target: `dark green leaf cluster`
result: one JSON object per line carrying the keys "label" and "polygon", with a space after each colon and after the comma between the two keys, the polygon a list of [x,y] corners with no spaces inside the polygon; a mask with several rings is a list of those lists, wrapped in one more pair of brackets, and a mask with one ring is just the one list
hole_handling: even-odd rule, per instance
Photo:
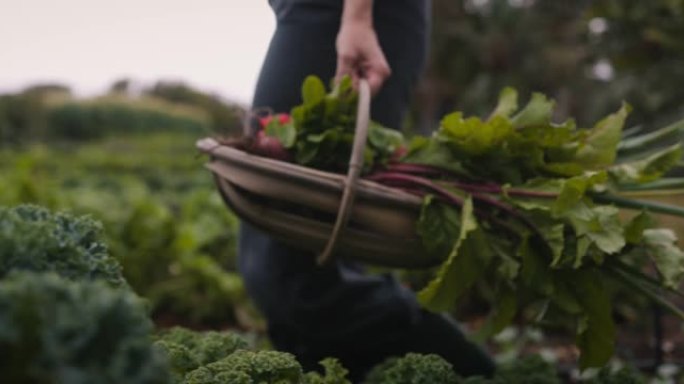
{"label": "dark green leaf cluster", "polygon": [[597,376],[585,382],[588,384],[646,384],[647,382],[644,376],[637,371],[629,367],[616,370],[613,370],[608,367],[604,367],[598,372]]}
{"label": "dark green leaf cluster", "polygon": [[559,384],[561,383],[554,365],[547,362],[537,355],[532,355],[521,358],[510,364],[505,364],[498,368],[494,377],[503,383],[517,384]]}
{"label": "dark green leaf cluster", "polygon": [[324,374],[322,375],[316,372],[310,372],[306,373],[304,382],[307,384],[352,384],[347,378],[348,370],[342,366],[342,364],[336,358],[326,358],[319,363],[324,367]]}
{"label": "dark green leaf cluster", "polygon": [[101,240],[101,224],[86,217],[78,217],[63,213],[51,213],[47,209],[36,206],[25,205],[12,208],[0,208],[0,278],[15,270],[35,271],[37,272],[52,271],[70,280],[104,280],[113,286],[126,286],[119,263],[109,255],[106,247]]}
{"label": "dark green leaf cluster", "polygon": [[205,365],[215,362],[224,358],[236,351],[247,347],[246,341],[236,334],[229,332],[208,331],[204,332],[194,331],[179,327],[161,331],[156,342],[166,353],[177,382],[181,381],[187,373]]}
{"label": "dark green leaf cluster", "polygon": [[[345,78],[336,84],[330,93],[326,93],[326,87],[320,79],[314,76],[308,76],[302,87],[302,104],[292,109],[291,113],[296,131],[296,142],[294,143],[295,159],[297,163],[314,168],[336,172],[343,172],[347,170],[354,138],[358,94],[353,90],[350,77]],[[369,169],[375,164],[385,162],[403,143],[403,137],[399,132],[384,127],[372,121],[369,127],[367,144],[364,156],[364,168]]]}
{"label": "dark green leaf cluster", "polygon": [[[601,120],[592,129],[577,129],[571,121],[558,126],[551,121],[553,103],[537,93],[522,110],[517,111],[517,92],[509,89],[503,91],[498,105],[487,119],[465,118],[458,112],[446,116],[437,132],[430,138],[417,138],[401,165],[375,174],[376,179],[403,182],[405,187],[427,189],[417,229],[426,251],[444,260],[435,277],[419,294],[419,299],[429,309],[442,312],[451,309],[459,298],[480,281],[486,281],[496,293],[491,316],[483,331],[490,335],[503,329],[523,307],[531,303],[542,304],[537,318],[553,322],[561,318],[564,326],[575,326],[582,368],[603,366],[613,354],[616,331],[612,316],[611,292],[606,289],[606,283],[614,283],[648,297],[684,318],[684,313],[662,297],[662,291],[675,289],[684,276],[684,251],[678,248],[676,237],[671,230],[655,228],[645,212],[625,222],[615,204],[614,192],[625,184],[649,182],[660,177],[682,158],[681,144],[660,148],[649,148],[651,156],[637,160],[622,159],[618,164],[619,149],[638,148],[679,129],[678,125],[664,128],[662,132],[635,137],[622,141],[622,128],[629,109],[625,106]],[[644,275],[638,267],[648,261],[657,267],[658,277]],[[413,172],[410,179],[399,173],[403,169]],[[421,183],[409,184],[418,178]]]}
{"label": "dark green leaf cluster", "polygon": [[453,370],[453,366],[441,357],[433,354],[425,354],[409,353],[402,357],[391,358],[373,368],[365,380],[363,384],[429,384],[440,383],[444,384],[459,383],[459,378]]}
{"label": "dark green leaf cluster", "polygon": [[535,94],[524,108],[518,111],[517,91],[507,88],[501,93],[499,104],[486,120],[475,117],[465,118],[461,112],[455,112],[443,117],[439,128],[431,139],[419,138],[412,142],[410,154],[405,161],[459,169],[470,178],[502,183],[520,184],[537,177],[570,177],[580,175],[587,171],[598,171],[611,164],[614,160],[623,124],[630,109],[624,105],[618,112],[601,120],[591,129],[577,129],[572,119],[562,124],[554,124],[551,119],[554,103],[541,94]]}
{"label": "dark green leaf cluster", "polygon": [[0,350],[2,354],[0,361],[3,382],[16,383],[49,384],[53,383],[76,384],[122,383],[133,384],[161,384],[169,382],[168,368],[163,355],[152,343],[150,336],[152,324],[140,299],[128,290],[115,289],[101,281],[70,281],[52,273],[15,272],[0,280]]}
{"label": "dark green leaf cluster", "polygon": [[262,383],[275,384],[300,384],[304,379],[302,368],[293,355],[287,353],[275,351],[259,351],[239,350],[222,359],[200,367],[185,376],[183,384],[223,384],[227,383],[242,384],[258,384]]}
{"label": "dark green leaf cluster", "polygon": [[474,377],[468,378],[463,381],[463,384],[560,384],[561,382],[553,365],[545,361],[539,356],[534,355],[522,358],[512,363],[502,365],[492,378]]}

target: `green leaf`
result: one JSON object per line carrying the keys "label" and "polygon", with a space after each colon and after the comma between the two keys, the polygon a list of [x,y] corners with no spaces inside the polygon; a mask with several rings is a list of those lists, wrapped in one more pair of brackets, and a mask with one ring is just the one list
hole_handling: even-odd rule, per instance
{"label": "green leaf", "polygon": [[446,311],[452,308],[456,300],[482,276],[493,256],[484,232],[480,229],[473,213],[472,199],[468,197],[463,205],[461,215],[460,234],[447,260],[443,263],[434,279],[422,290],[418,294],[419,301],[426,308],[434,312]]}
{"label": "green leaf", "polygon": [[551,265],[556,266],[561,260],[565,243],[565,237],[564,232],[565,224],[560,220],[553,218],[541,211],[533,211],[528,216],[529,220],[533,222],[538,233],[551,252],[552,258]]}
{"label": "green leaf", "polygon": [[387,128],[375,122],[371,122],[369,125],[368,136],[368,141],[373,147],[386,153],[392,153],[397,148],[404,144],[404,139],[402,133],[396,130]]}
{"label": "green leaf", "polygon": [[577,204],[584,196],[587,190],[597,184],[605,182],[606,178],[606,172],[588,172],[583,175],[570,178],[563,181],[560,193],[558,197],[555,201],[552,210],[553,215],[560,216]]}
{"label": "green leaf", "polygon": [[315,159],[318,154],[319,147],[317,143],[308,141],[301,141],[297,143],[296,160],[298,164],[308,165]]}
{"label": "green leaf", "polygon": [[272,120],[265,128],[265,133],[269,136],[277,138],[282,145],[286,148],[292,148],[296,142],[297,134],[294,124],[292,122],[282,125],[276,119],[272,119]]}
{"label": "green leaf", "polygon": [[576,297],[573,288],[575,283],[572,274],[555,272],[553,276],[554,288],[551,294],[549,295],[554,305],[555,305],[567,314],[578,315],[582,313],[582,307]]}
{"label": "green leaf", "polygon": [[460,214],[456,208],[450,205],[442,203],[431,195],[427,195],[424,199],[416,229],[421,238],[423,246],[428,253],[444,258],[453,247],[458,238],[460,230],[461,220]]}
{"label": "green leaf", "polygon": [[442,120],[438,134],[438,138],[444,140],[454,149],[460,153],[464,153],[470,155],[479,155],[484,154],[492,150],[513,135],[514,131],[508,119],[498,116],[485,123],[475,116],[464,120],[460,112],[456,112],[448,115]]}
{"label": "green leaf", "polygon": [[643,232],[643,240],[659,272],[663,278],[663,284],[667,287],[676,289],[684,276],[684,252],[677,245],[677,238],[674,232],[669,229],[660,228],[658,229],[648,229]]}
{"label": "green leaf", "polygon": [[325,86],[321,79],[316,76],[311,75],[306,77],[302,87],[302,100],[305,105],[310,105],[315,104],[320,102],[324,99],[326,95],[326,91]]}
{"label": "green leaf", "polygon": [[625,227],[624,233],[626,242],[633,245],[638,244],[642,242],[643,236],[645,230],[652,227],[655,224],[653,218],[646,211],[642,211],[631,220]]}
{"label": "green leaf", "polygon": [[516,253],[522,261],[521,276],[523,283],[532,290],[540,293],[546,296],[550,295],[553,291],[553,282],[548,260],[541,251],[540,247],[530,244],[530,239],[526,235],[520,243]]}
{"label": "green leaf", "polygon": [[499,116],[508,118],[518,107],[518,94],[516,90],[512,88],[508,87],[503,89],[499,95],[499,99],[498,104],[495,109],[490,115],[489,120],[493,119],[495,117]]}
{"label": "green leaf", "polygon": [[496,305],[493,310],[489,315],[485,323],[475,336],[475,339],[479,341],[484,341],[490,337],[500,332],[511,323],[515,316],[518,308],[518,301],[514,290],[508,287],[501,287],[497,293],[497,300]]}
{"label": "green leaf", "polygon": [[553,255],[552,266],[557,265],[561,258],[563,249],[565,242],[564,231],[565,225],[561,223],[545,226],[539,229],[539,231],[548,246],[551,250]]}
{"label": "green leaf", "polygon": [[554,102],[546,98],[546,96],[540,93],[534,93],[526,106],[516,115],[511,120],[512,125],[517,128],[529,126],[549,124],[552,112],[554,106]]}
{"label": "green leaf", "polygon": [[583,146],[579,148],[576,154],[576,160],[588,169],[597,169],[611,165],[615,161],[618,143],[619,143],[623,126],[626,118],[631,108],[627,104],[623,104],[619,111],[606,117],[597,123],[589,132]]}
{"label": "green leaf", "polygon": [[409,144],[408,153],[403,159],[402,162],[428,165],[452,171],[461,174],[467,173],[463,168],[460,163],[453,155],[445,143],[440,142],[423,137],[418,136],[413,138]]}
{"label": "green leaf", "polygon": [[667,148],[658,151],[642,159],[626,163],[619,164],[609,168],[609,174],[615,181],[622,184],[633,183],[646,183],[657,179],[677,165],[682,157],[682,148],[680,142]]}
{"label": "green leaf", "polygon": [[346,75],[337,81],[333,80],[333,92],[332,92],[335,97],[339,97],[343,95],[351,93],[353,90],[353,82],[351,76]]}
{"label": "green leaf", "polygon": [[584,316],[580,321],[576,339],[576,343],[580,350],[579,364],[581,369],[593,367],[600,367],[606,364],[614,353],[614,342],[616,334],[615,326],[612,317],[612,304],[604,286],[601,274],[594,270],[585,270],[574,274],[572,287],[578,300],[584,311]]}
{"label": "green leaf", "polygon": [[571,209],[565,215],[571,222],[577,237],[585,235],[602,251],[607,254],[614,254],[620,251],[625,245],[624,230],[621,224],[619,216],[619,209],[612,206],[599,206],[591,207],[584,202],[580,202]]}

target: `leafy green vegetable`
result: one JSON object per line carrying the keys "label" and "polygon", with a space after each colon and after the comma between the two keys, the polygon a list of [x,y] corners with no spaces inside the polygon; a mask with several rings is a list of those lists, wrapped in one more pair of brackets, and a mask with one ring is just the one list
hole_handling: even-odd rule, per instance
{"label": "leafy green vegetable", "polygon": [[436,383],[447,384],[455,384],[459,383],[459,379],[453,370],[452,365],[438,355],[430,354],[425,355],[414,353],[409,353],[401,357],[396,358],[391,358],[373,368],[364,381],[363,384],[432,384]]}
{"label": "leafy green vegetable", "polygon": [[[293,108],[291,114],[293,121],[292,126],[296,134],[295,139],[288,124],[285,130],[277,135],[285,147],[293,150],[297,163],[319,169],[337,172],[346,172],[350,158],[355,128],[358,96],[352,87],[351,79],[346,77],[335,84],[329,93],[326,92],[323,82],[315,76],[310,76],[305,79],[302,89],[302,104]],[[369,127],[364,168],[367,172],[375,165],[387,162],[404,141],[400,132],[384,127],[375,122],[370,122]]]}
{"label": "leafy green vegetable", "polygon": [[307,384],[352,384],[346,377],[348,373],[348,370],[344,368],[338,360],[334,358],[326,358],[319,363],[324,367],[325,372],[323,376],[315,372],[310,372],[306,373],[304,383]]}
{"label": "leafy green vegetable", "polygon": [[43,207],[24,205],[13,208],[0,207],[0,278],[12,271],[19,270],[41,272],[52,271],[71,280],[104,280],[114,287],[127,286],[122,274],[121,267],[115,258],[110,256],[102,240],[102,229],[101,224],[87,217],[78,217],[63,213],[54,214]]}
{"label": "leafy green vegetable", "polygon": [[[679,123],[654,132],[623,139],[622,129],[631,108],[626,104],[588,128],[578,128],[573,120],[557,123],[552,121],[554,102],[538,92],[518,111],[518,93],[509,87],[501,92],[498,104],[486,119],[465,116],[461,111],[447,114],[431,137],[415,137],[409,144],[407,154],[399,159],[391,155],[403,145],[401,136],[380,126],[371,125],[366,152],[366,178],[425,197],[416,228],[427,254],[443,261],[431,282],[417,295],[421,303],[431,311],[451,310],[459,298],[479,281],[486,280],[498,293],[482,335],[488,335],[504,328],[520,312],[530,305],[540,308],[539,320],[552,320],[564,315],[563,322],[575,325],[581,368],[603,366],[614,352],[615,326],[612,319],[612,298],[602,286],[609,279],[652,300],[684,318],[684,313],[661,293],[675,290],[684,277],[684,252],[677,247],[673,232],[653,227],[648,211],[684,216],[682,207],[635,200],[618,194],[624,189],[638,190],[640,184],[657,188],[658,179],[683,161],[681,144],[658,146],[681,132]],[[339,83],[326,95],[321,80],[308,78],[302,90],[304,103],[291,111],[297,135],[294,147],[298,163],[325,170],[344,171],[351,147],[357,97],[348,79]],[[620,208],[637,208],[643,212],[631,221],[622,220]],[[651,276],[639,269],[649,260],[657,266],[658,276]],[[681,179],[662,185],[682,187]]]}
{"label": "leafy green vegetable", "polygon": [[143,302],[129,290],[116,289],[101,281],[69,281],[53,273],[14,272],[0,281],[0,350],[2,354],[0,365],[4,383],[121,383],[140,384],[164,384],[169,382],[168,368],[163,355],[153,346],[151,338],[152,323],[148,317]]}
{"label": "leafy green vegetable", "polygon": [[[671,231],[652,228],[651,220],[645,212],[629,222],[622,222],[619,207],[631,207],[677,214],[683,213],[679,208],[635,201],[614,194],[623,186],[654,181],[680,161],[682,152],[679,144],[662,149],[652,149],[652,155],[643,159],[617,163],[622,128],[630,108],[626,105],[588,129],[578,129],[571,120],[559,125],[551,121],[553,102],[537,93],[517,114],[517,94],[510,88],[502,92],[499,104],[486,121],[454,112],[445,117],[432,137],[414,139],[402,164],[375,171],[369,178],[395,187],[424,193],[424,204],[416,227],[427,252],[444,260],[434,278],[417,296],[422,304],[432,311],[445,311],[453,308],[459,297],[481,279],[491,283],[499,293],[492,304],[492,312],[481,333],[488,335],[504,327],[529,304],[541,304],[540,320],[548,314],[562,313],[575,324],[582,368],[603,366],[613,354],[615,333],[610,295],[603,289],[603,281],[610,279],[655,301],[682,317],[684,313],[658,292],[675,289],[684,277],[684,253],[676,245],[676,239]],[[657,265],[659,276],[652,277],[637,269],[649,258]]]}
{"label": "leafy green vegetable", "polygon": [[267,383],[290,384],[300,384],[304,377],[301,366],[291,354],[275,351],[257,351],[239,350],[222,359],[191,371],[185,377],[184,384],[215,384],[234,383],[238,384]]}
{"label": "leafy green vegetable", "polygon": [[241,337],[236,334],[228,332],[207,331],[203,332],[195,331],[179,327],[173,327],[159,333],[156,345],[166,352],[176,383],[180,383],[186,374],[200,367],[217,361],[231,354],[237,350],[246,348],[247,344]]}
{"label": "leafy green vegetable", "polygon": [[418,295],[419,299],[425,307],[434,311],[444,311],[450,309],[455,303],[457,298],[462,294],[476,281],[481,277],[492,258],[492,252],[487,242],[484,234],[480,229],[473,214],[472,200],[468,198],[463,206],[460,227],[460,234],[448,258],[437,273],[437,277],[425,288]]}

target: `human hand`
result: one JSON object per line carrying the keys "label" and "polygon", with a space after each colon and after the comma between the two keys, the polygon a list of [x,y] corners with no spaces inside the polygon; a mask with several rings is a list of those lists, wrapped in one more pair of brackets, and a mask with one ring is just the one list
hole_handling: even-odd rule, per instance
{"label": "human hand", "polygon": [[353,0],[346,0],[341,26],[336,40],[337,58],[336,80],[345,75],[350,75],[355,85],[360,77],[364,77],[368,82],[373,94],[377,93],[386,79],[390,76],[391,70],[378,41],[376,33],[372,25],[372,19],[370,15],[370,6],[373,1]]}

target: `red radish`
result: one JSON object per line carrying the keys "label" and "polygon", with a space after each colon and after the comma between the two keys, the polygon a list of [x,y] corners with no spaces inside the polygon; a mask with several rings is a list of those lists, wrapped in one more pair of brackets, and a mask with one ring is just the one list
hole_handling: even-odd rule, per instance
{"label": "red radish", "polygon": [[291,117],[287,114],[279,114],[278,117],[278,122],[282,125],[284,125],[290,123],[291,119]]}
{"label": "red radish", "polygon": [[291,154],[285,149],[277,138],[267,135],[263,129],[258,132],[251,149],[252,152],[258,155],[271,158],[284,161],[291,161]]}
{"label": "red radish", "polygon": [[264,128],[273,120],[273,116],[271,115],[270,115],[263,117],[259,118],[259,122],[262,128]]}

